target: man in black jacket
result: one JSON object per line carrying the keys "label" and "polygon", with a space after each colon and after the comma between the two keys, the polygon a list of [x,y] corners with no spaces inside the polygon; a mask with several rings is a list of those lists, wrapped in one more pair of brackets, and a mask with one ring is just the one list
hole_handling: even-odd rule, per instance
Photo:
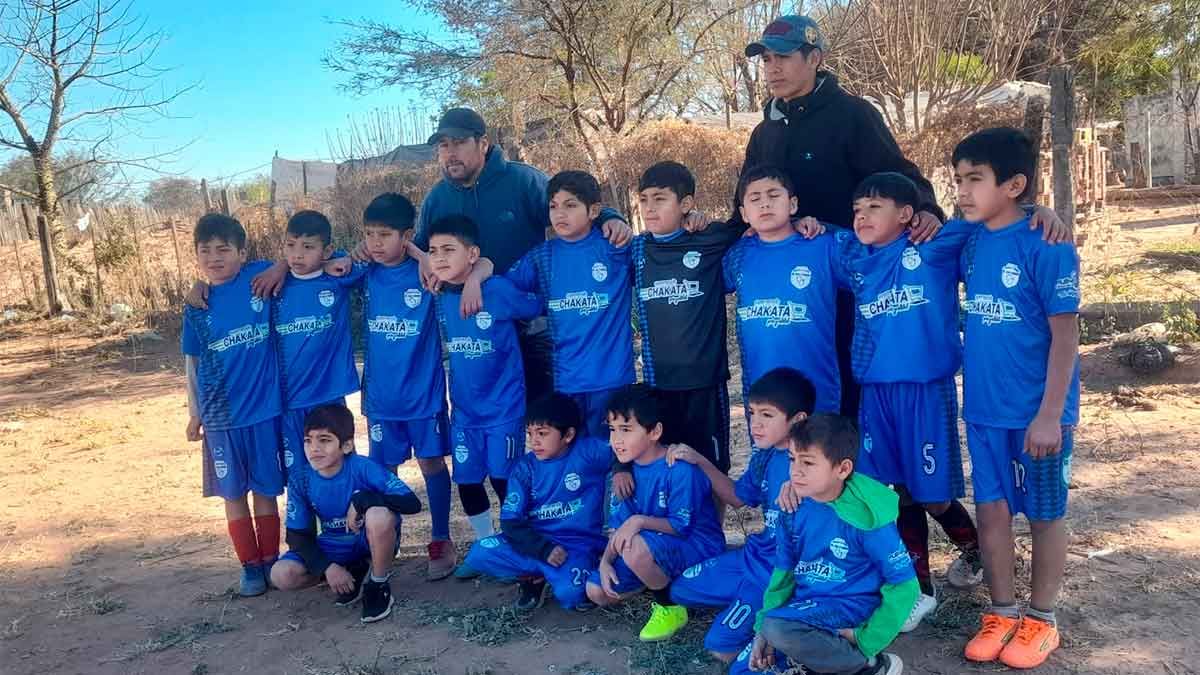
{"label": "man in black jacket", "polygon": [[[745,47],[747,57],[761,56],[764,73],[772,98],[764,108],[764,120],[753,130],[742,169],[766,163],[784,169],[791,178],[799,203],[799,214],[847,228],[853,226],[852,195],[860,181],[877,172],[892,171],[906,175],[917,184],[921,197],[913,223],[913,239],[921,240],[935,234],[945,216],[938,205],[932,187],[914,164],[905,158],[878,110],[863,98],[848,94],[839,86],[835,76],[821,69],[825,44],[816,23],[806,16],[781,16],[767,26],[761,39]],[[850,373],[849,349],[853,330],[853,302],[849,293],[840,293],[838,305],[837,347],[842,378],[842,414],[857,416],[859,390]],[[731,221],[741,224],[741,216],[735,202]]]}

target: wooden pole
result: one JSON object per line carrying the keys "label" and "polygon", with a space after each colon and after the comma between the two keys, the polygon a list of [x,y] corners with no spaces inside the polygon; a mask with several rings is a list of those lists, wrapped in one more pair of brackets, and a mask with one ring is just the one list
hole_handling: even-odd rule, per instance
{"label": "wooden pole", "polygon": [[275,219],[276,191],[277,185],[275,180],[271,180],[269,190],[268,213],[269,232],[275,232]]}
{"label": "wooden pole", "polygon": [[175,259],[177,275],[177,289],[182,289],[183,285],[182,267],[178,236],[173,217],[169,217],[167,222],[171,233]]}
{"label": "wooden pole", "polygon": [[303,161],[301,162],[302,174],[302,194],[307,196],[308,192],[308,184],[307,163]]}
{"label": "wooden pole", "polygon": [[206,179],[201,179],[201,189],[202,197],[205,213],[209,213],[213,212],[211,200],[207,184]]}
{"label": "wooden pole", "polygon": [[89,223],[89,228],[93,251],[93,258],[96,281],[96,293],[93,305],[98,311],[102,305],[103,291],[102,286],[100,266],[98,262],[96,232],[98,222]]}
{"label": "wooden pole", "polygon": [[23,274],[23,266],[20,254],[20,244],[18,240],[14,240],[12,244],[16,261],[16,266],[22,289],[24,295],[27,303],[32,307],[33,305],[33,299],[30,295],[26,281]]}
{"label": "wooden pole", "polygon": [[228,191],[228,187],[222,187],[219,192],[220,204],[220,208],[222,213],[227,216],[230,215],[230,207]]}
{"label": "wooden pole", "polygon": [[39,212],[36,217],[38,234],[41,247],[43,271],[45,278],[45,287],[50,315],[58,315],[62,309],[58,291],[57,276],[56,278],[57,268],[49,228],[49,224],[43,213]]}
{"label": "wooden pole", "polygon": [[1036,203],[1041,182],[1040,159],[1040,153],[1043,136],[1043,128],[1045,113],[1045,102],[1039,97],[1030,97],[1027,102],[1023,118],[1023,131],[1032,144],[1035,163],[1034,177],[1030,177],[1031,188],[1028,197],[1028,201]]}
{"label": "wooden pole", "polygon": [[1074,132],[1075,112],[1072,70],[1070,66],[1060,65],[1052,67],[1050,75],[1051,93],[1051,131],[1054,207],[1063,223],[1073,227],[1075,217],[1074,189],[1072,167],[1072,148],[1075,136]]}

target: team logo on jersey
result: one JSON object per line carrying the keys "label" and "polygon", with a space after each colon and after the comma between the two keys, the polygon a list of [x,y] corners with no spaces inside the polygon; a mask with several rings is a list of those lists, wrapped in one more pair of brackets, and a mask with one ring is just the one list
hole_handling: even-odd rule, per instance
{"label": "team logo on jersey", "polygon": [[516,491],[512,491],[506,497],[504,503],[504,508],[513,509],[519,505],[520,497]]}
{"label": "team logo on jersey", "polygon": [[228,474],[229,468],[227,462],[217,459],[213,463],[215,474],[218,479],[224,479]]}
{"label": "team logo on jersey", "polygon": [[580,477],[577,473],[571,472],[564,477],[564,484],[567,489],[573,492],[578,490],[581,485],[581,481]]}
{"label": "team logo on jersey", "polygon": [[667,504],[666,493],[663,491],[659,491],[657,497],[657,503],[659,508],[666,508]]}
{"label": "team logo on jersey", "polygon": [[831,540],[829,544],[829,550],[837,559],[845,559],[849,552],[849,548],[845,540],[840,537],[838,537]]}
{"label": "team logo on jersey", "polygon": [[318,292],[318,300],[321,305],[325,307],[331,307],[335,301],[335,296],[332,290],[325,289]]}
{"label": "team logo on jersey", "polygon": [[233,347],[242,346],[249,348],[253,347],[265,341],[270,336],[270,323],[261,323],[259,324],[250,324],[233,329],[222,338],[209,343],[208,348],[213,351],[222,352]]}
{"label": "team logo on jersey", "polygon": [[687,251],[682,258],[682,262],[685,267],[689,269],[696,269],[700,263],[701,255],[699,251]]}
{"label": "team logo on jersey", "polygon": [[475,315],[475,323],[480,330],[487,330],[493,325],[493,318],[490,313],[481,311]]}
{"label": "team logo on jersey", "polygon": [[880,293],[874,301],[858,305],[860,313],[865,319],[870,319],[880,316],[894,316],[907,311],[917,306],[928,304],[928,300],[924,298],[924,286],[903,285],[899,288],[889,288]]}
{"label": "team logo on jersey", "polygon": [[1021,271],[1017,265],[1012,263],[1006,263],[1001,270],[1001,281],[1006,288],[1012,288],[1016,286],[1020,279]]}
{"label": "team logo on jersey", "polygon": [[737,314],[740,321],[766,320],[766,327],[772,328],[794,324],[812,322],[807,313],[807,304],[783,301],[777,298],[759,299],[749,306],[737,308]]}
{"label": "team logo on jersey", "polygon": [[797,289],[802,289],[807,288],[810,284],[812,276],[811,268],[804,266],[795,266],[790,273],[790,283]]}
{"label": "team logo on jersey", "polygon": [[289,468],[293,466],[295,457],[293,452],[290,448],[285,448],[283,455],[284,461],[284,465]]}
{"label": "team logo on jersey", "polygon": [[416,308],[421,302],[422,297],[420,289],[414,288],[410,288],[404,291],[404,301],[407,307],[412,308]]}
{"label": "team logo on jersey", "polygon": [[912,271],[918,268],[922,261],[919,253],[916,248],[910,246],[905,248],[902,254],[901,261],[902,266],[907,270]]}
{"label": "team logo on jersey", "polygon": [[469,449],[464,445],[456,445],[454,452],[455,459],[461,464],[467,461],[469,457]]}
{"label": "team logo on jersey", "polygon": [[383,334],[386,341],[396,341],[418,336],[420,328],[419,320],[403,319],[395,316],[387,315],[368,318],[367,327],[369,332]]}
{"label": "team logo on jersey", "polygon": [[901,548],[889,555],[888,562],[892,567],[894,569],[899,570],[911,564],[911,558],[909,553],[906,548]]}
{"label": "team logo on jersey", "polygon": [[486,537],[480,540],[479,543],[483,548],[490,549],[496,548],[500,545],[500,541],[497,537],[492,536]]}
{"label": "team logo on jersey", "polygon": [[608,268],[601,262],[597,262],[592,265],[591,272],[592,278],[597,282],[602,282],[606,280],[608,276]]}
{"label": "team logo on jersey", "polygon": [[676,515],[683,523],[690,523],[691,519],[691,514],[690,509],[685,508],[681,508],[677,510]]}
{"label": "team logo on jersey", "polygon": [[1021,322],[1021,317],[1017,314],[1015,305],[1010,302],[996,298],[989,294],[981,294],[967,300],[964,304],[964,308],[969,315],[981,316],[982,325],[987,326],[1007,322]]}
{"label": "team logo on jersey", "polygon": [[535,520],[557,520],[571,517],[582,511],[582,499],[574,499],[566,502],[558,501],[546,504],[531,511],[530,517]]}
{"label": "team logo on jersey", "polygon": [[262,298],[252,295],[250,299],[250,306],[252,310],[257,313],[263,310],[264,304]]}
{"label": "team logo on jersey", "polygon": [[463,354],[465,358],[470,359],[480,358],[494,352],[492,340],[476,339],[468,337],[457,337],[446,342],[447,353],[456,353]]}
{"label": "team logo on jersey", "polygon": [[601,310],[606,309],[609,305],[609,295],[605,293],[571,292],[560,299],[552,299],[547,302],[548,309],[553,312],[572,311],[578,311],[580,316],[586,316]]}
{"label": "team logo on jersey", "polygon": [[333,317],[329,314],[325,314],[321,316],[309,316],[299,317],[287,322],[276,324],[276,332],[280,335],[291,335],[298,334],[311,335],[322,332],[333,325]]}
{"label": "team logo on jersey", "polygon": [[815,561],[799,561],[794,568],[794,573],[798,576],[803,576],[805,580],[811,583],[834,582],[843,582],[846,576],[845,570],[821,558]]}
{"label": "team logo on jersey", "polygon": [[700,282],[691,280],[680,280],[674,278],[670,279],[655,281],[653,286],[639,289],[638,294],[641,301],[647,301],[659,299],[666,299],[670,305],[676,305],[694,298],[699,297],[705,294],[700,289]]}
{"label": "team logo on jersey", "polygon": [[769,509],[764,512],[764,527],[767,529],[773,530],[777,527],[779,514],[779,511],[775,509]]}
{"label": "team logo on jersey", "polygon": [[290,519],[294,519],[297,514],[297,505],[293,499],[289,498],[287,501],[286,510],[287,517]]}
{"label": "team logo on jersey", "polygon": [[1079,299],[1079,287],[1078,274],[1073,271],[1070,275],[1057,279],[1055,285],[1055,291],[1058,298],[1063,299]]}
{"label": "team logo on jersey", "polygon": [[371,425],[369,431],[371,440],[377,443],[383,441],[383,430],[381,424],[376,423]]}

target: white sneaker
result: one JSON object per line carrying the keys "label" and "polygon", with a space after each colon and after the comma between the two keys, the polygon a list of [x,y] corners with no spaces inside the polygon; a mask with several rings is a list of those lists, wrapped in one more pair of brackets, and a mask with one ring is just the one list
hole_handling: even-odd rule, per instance
{"label": "white sneaker", "polygon": [[901,675],[904,670],[903,663],[899,656],[889,653],[880,653],[877,657],[875,668],[871,675]]}
{"label": "white sneaker", "polygon": [[938,605],[936,598],[922,593],[919,596],[913,607],[907,620],[900,629],[900,633],[907,633],[916,629],[922,620],[936,609]]}
{"label": "white sneaker", "polygon": [[970,552],[961,554],[949,567],[946,575],[948,584],[957,589],[970,589],[980,585],[983,581],[984,574],[978,549]]}

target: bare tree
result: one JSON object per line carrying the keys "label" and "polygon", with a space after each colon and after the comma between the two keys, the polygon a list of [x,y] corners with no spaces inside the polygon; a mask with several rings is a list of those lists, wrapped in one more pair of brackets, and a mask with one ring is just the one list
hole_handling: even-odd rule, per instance
{"label": "bare tree", "polygon": [[[152,115],[164,115],[165,107],[188,89],[165,93],[157,89],[157,76],[164,72],[150,65],[161,38],[158,32],[146,30],[144,21],[132,15],[130,0],[17,0],[0,5],[0,124],[0,146],[26,154],[33,162],[36,190],[5,184],[1,188],[36,202],[50,313],[59,312],[65,299],[59,296],[55,254],[59,246],[61,201],[87,186],[86,182],[62,190],[60,177],[85,166],[152,167],[166,155],[118,158],[115,146],[122,131]],[[60,146],[69,148],[79,158],[72,163],[55,162]]]}

